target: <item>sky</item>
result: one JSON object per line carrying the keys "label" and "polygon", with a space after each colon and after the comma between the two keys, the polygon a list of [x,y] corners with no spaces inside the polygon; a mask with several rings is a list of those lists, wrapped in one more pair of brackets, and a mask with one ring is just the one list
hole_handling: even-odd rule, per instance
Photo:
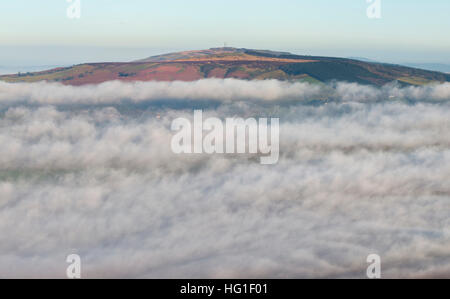
{"label": "sky", "polygon": [[289,51],[300,54],[324,55],[347,57],[364,57],[385,62],[450,63],[450,20],[448,16],[450,9],[450,0],[381,0],[381,19],[368,18],[366,11],[370,4],[365,0],[317,0],[313,1],[293,0],[268,1],[264,0],[227,1],[183,0],[160,1],[156,0],[81,0],[81,18],[69,18],[66,12],[71,3],[65,0],[42,0],[38,1],[20,0],[9,1],[0,0],[0,67],[19,66],[35,67],[98,61],[128,61],[170,51],[198,49],[223,46],[226,41],[228,46]]}

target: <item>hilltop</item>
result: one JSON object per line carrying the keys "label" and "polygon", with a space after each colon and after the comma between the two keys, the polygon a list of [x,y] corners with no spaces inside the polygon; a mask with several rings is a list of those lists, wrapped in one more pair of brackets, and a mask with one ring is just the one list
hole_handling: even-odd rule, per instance
{"label": "hilltop", "polygon": [[35,82],[40,81],[59,82],[70,85],[96,84],[111,80],[134,81],[192,81],[205,78],[234,78],[252,80],[274,79],[315,83],[336,80],[381,86],[394,80],[404,84],[419,85],[435,82],[450,82],[450,74],[424,70],[403,66],[364,61],[354,59],[316,56],[296,55],[286,52],[281,52],[224,47],[204,50],[178,52],[149,57],[144,59],[130,62],[115,62],[89,63],[37,72],[0,76],[0,80],[8,82]]}

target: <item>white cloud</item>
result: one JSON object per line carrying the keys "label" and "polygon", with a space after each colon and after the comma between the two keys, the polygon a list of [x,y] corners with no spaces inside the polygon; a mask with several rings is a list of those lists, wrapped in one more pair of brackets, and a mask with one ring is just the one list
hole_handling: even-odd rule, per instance
{"label": "white cloud", "polygon": [[[450,276],[450,209],[448,203],[450,196],[450,106],[447,85],[412,88],[386,87],[382,89],[343,83],[322,87],[273,81],[205,80],[193,83],[156,83],[128,84],[116,82],[87,87],[70,87],[46,83],[13,85],[0,83],[0,204],[0,277],[65,277],[66,255],[77,253],[82,257],[82,277],[162,277],[177,278],[232,277],[365,277],[366,256],[375,252],[382,257],[382,276],[387,277]],[[280,163],[268,167],[247,156],[174,155],[170,150],[170,121],[178,116],[192,117],[192,110],[187,107],[140,106],[140,102],[167,98],[220,101],[220,105],[207,108],[203,113],[223,118],[236,114],[253,117],[272,115],[280,117]],[[314,96],[331,92],[335,101],[319,105],[304,103]],[[386,100],[390,93],[418,101],[412,104],[402,101]],[[117,105],[124,96],[132,101],[126,105]],[[84,104],[80,107],[65,107],[65,103]]]}
{"label": "white cloud", "polygon": [[89,85],[78,87],[46,82],[30,83],[10,83],[0,82],[0,103],[8,104],[21,102],[31,104],[114,104],[128,101],[135,102],[140,102],[160,100],[208,100],[224,102],[244,100],[269,101],[302,101],[314,99],[320,99],[326,96],[333,97],[345,101],[373,101],[385,99],[389,97],[403,98],[412,100],[445,101],[450,101],[450,83],[437,84],[418,87],[400,87],[394,84],[387,85],[380,89],[375,87],[341,82],[325,85],[314,85],[306,83],[292,83],[274,80],[254,81],[246,81],[234,79],[206,79],[193,82],[131,82],[111,81],[96,85]]}

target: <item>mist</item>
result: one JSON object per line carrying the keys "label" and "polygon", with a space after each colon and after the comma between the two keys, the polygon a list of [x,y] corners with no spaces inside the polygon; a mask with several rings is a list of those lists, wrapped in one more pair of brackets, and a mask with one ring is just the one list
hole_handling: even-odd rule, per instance
{"label": "mist", "polygon": [[[209,79],[192,82],[143,82],[137,83],[109,82],[98,85],[75,87],[52,83],[0,83],[0,278],[65,278],[68,254],[76,253],[81,256],[83,278],[365,278],[368,254],[381,255],[383,278],[450,277],[450,83],[416,87],[402,87],[393,83],[380,88],[342,82],[319,85],[275,81],[250,81]],[[204,117],[278,117],[280,121],[280,159],[276,165],[260,165],[256,155],[232,155],[174,154],[171,150],[171,121],[179,117],[192,118],[193,110],[202,108]]]}

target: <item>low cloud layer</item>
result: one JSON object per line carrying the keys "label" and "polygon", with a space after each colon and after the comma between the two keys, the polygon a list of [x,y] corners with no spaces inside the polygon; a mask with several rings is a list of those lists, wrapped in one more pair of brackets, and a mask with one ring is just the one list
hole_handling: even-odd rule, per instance
{"label": "low cloud layer", "polygon": [[307,83],[292,83],[274,80],[254,81],[248,81],[233,79],[206,79],[193,82],[131,82],[112,81],[100,84],[77,87],[45,82],[31,83],[10,83],[0,82],[0,104],[6,104],[22,102],[28,104],[50,104],[55,105],[68,104],[114,104],[131,102],[136,103],[149,101],[172,100],[203,100],[225,102],[246,100],[275,102],[280,101],[307,101],[326,98],[341,101],[355,101],[360,102],[377,101],[396,98],[419,101],[450,101],[450,83],[437,84],[418,87],[401,87],[395,84],[391,84],[380,88],[352,83],[338,82],[326,85],[314,85]]}
{"label": "low cloud layer", "polygon": [[[0,83],[0,261],[0,277],[65,277],[67,255],[77,252],[82,258],[82,277],[211,278],[256,278],[365,277],[368,255],[374,253],[381,255],[383,277],[450,277],[450,133],[450,84],[401,88],[394,85],[379,88],[343,83],[320,86],[273,81],[203,80],[190,83],[130,83],[110,82],[95,86],[73,87],[45,83],[25,84]],[[171,121],[178,117],[190,118],[199,100],[205,102],[204,116],[280,117],[280,159],[277,165],[260,165],[256,157],[245,155],[175,155],[170,151]],[[178,105],[165,105],[176,99]]]}

